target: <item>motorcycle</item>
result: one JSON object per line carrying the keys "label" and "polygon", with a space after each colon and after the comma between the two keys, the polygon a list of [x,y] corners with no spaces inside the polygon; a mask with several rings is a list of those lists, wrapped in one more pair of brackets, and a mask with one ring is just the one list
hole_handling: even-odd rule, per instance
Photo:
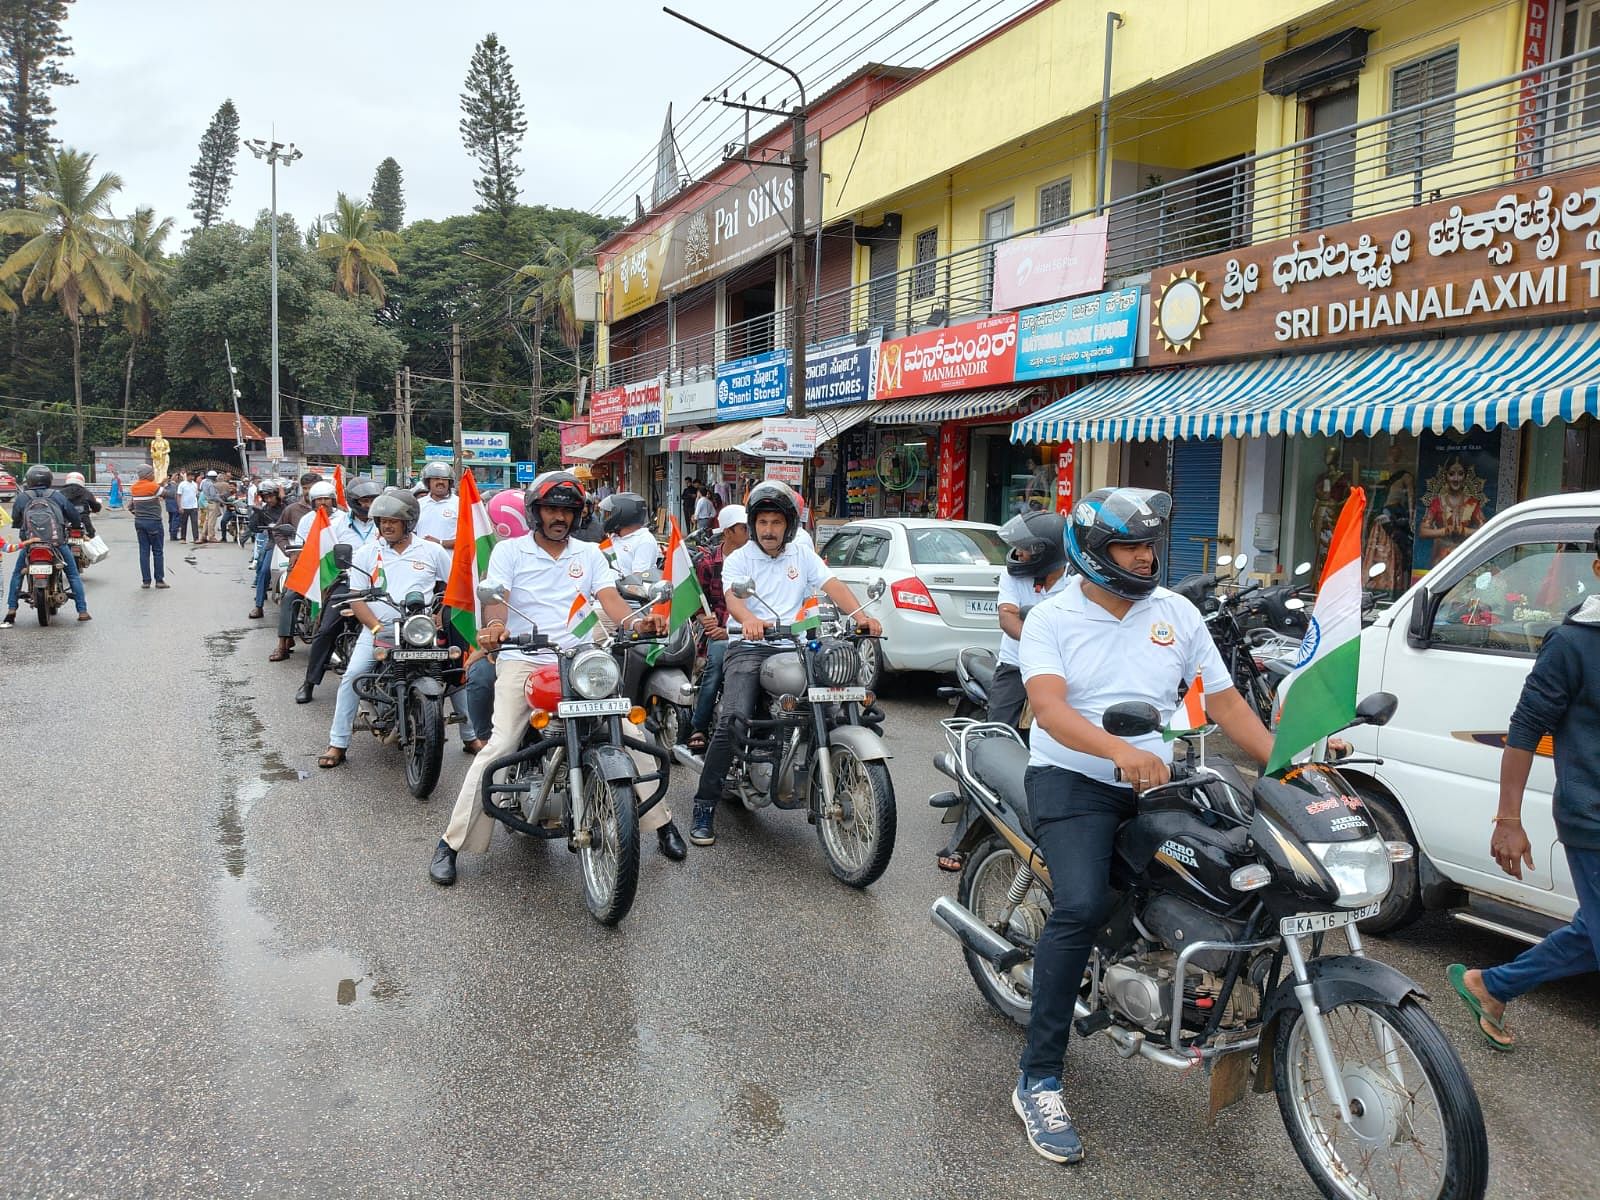
{"label": "motorcycle", "polygon": [[943,686],[937,689],[937,694],[948,702],[954,700],[957,718],[980,717],[987,713],[989,693],[992,689],[997,663],[996,652],[986,647],[967,647],[958,653],[956,670],[957,686]]}
{"label": "motorcycle", "polygon": [[[1174,764],[1171,781],[1139,795],[1136,814],[1118,830],[1112,864],[1113,901],[1089,959],[1075,1013],[1078,1034],[1108,1036],[1120,1053],[1182,1072],[1201,1066],[1210,1078],[1210,1115],[1242,1099],[1248,1086],[1275,1093],[1282,1120],[1306,1171],[1329,1200],[1381,1200],[1398,1195],[1478,1200],[1487,1190],[1487,1144],[1478,1100],[1460,1059],[1421,1002],[1426,993],[1406,975],[1368,956],[1355,923],[1376,912],[1390,885],[1392,864],[1410,859],[1410,845],[1380,840],[1352,786],[1325,760],[1292,765],[1248,785],[1230,763],[1205,761],[1203,735],[1198,756]],[[946,810],[976,802],[982,811],[955,899],[942,896],[932,907],[933,922],[957,940],[978,990],[997,1011],[1026,1026],[1032,1005],[1033,954],[1051,906],[1051,881],[1033,836],[1024,784],[1028,753],[1008,726],[948,718],[943,724],[949,748],[934,761],[958,786],[929,802]],[[1108,709],[1101,725],[1119,738],[1159,731],[1162,717],[1153,706],[1128,702]],[[1356,723],[1383,725],[1394,715],[1395,698],[1379,692],[1358,705]],[[1325,953],[1325,937],[1342,930],[1349,954]]]}
{"label": "motorcycle", "polygon": [[70,529],[68,533],[68,548],[74,557],[80,576],[84,573],[94,560],[90,552],[88,535],[81,529]]}
{"label": "motorcycle", "polygon": [[[670,755],[688,727],[697,693],[691,678],[699,648],[695,622],[686,622],[663,641],[646,644],[635,641],[617,640],[612,647],[622,669],[621,694],[638,700],[647,711],[646,730],[654,735],[661,750]],[[670,598],[670,588],[662,583],[659,570],[625,577],[618,584],[619,595],[636,606],[653,605]]]}
{"label": "motorcycle", "polygon": [[290,603],[294,609],[291,621],[291,636],[302,643],[309,643],[315,631],[311,626],[309,605],[303,596],[286,590],[285,583],[302,547],[300,543],[290,542],[286,551],[278,546],[275,535],[281,534],[292,539],[297,527],[287,524],[277,524],[269,529],[269,549],[272,556],[269,572],[269,594],[276,603]]}
{"label": "motorcycle", "polygon": [[[645,725],[646,710],[618,691],[623,671],[612,651],[619,643],[628,651],[663,640],[619,630],[606,644],[588,643],[565,650],[536,631],[506,640],[503,645],[527,651],[549,651],[554,661],[536,663],[524,688],[532,713],[518,750],[488,764],[479,793],[484,813],[524,836],[567,842],[568,850],[580,856],[586,906],[596,921],[615,927],[628,913],[636,895],[639,868],[639,816],[654,807],[667,792],[670,757],[653,741],[624,732]],[[482,603],[509,603],[506,589],[486,580],[477,589]],[[656,760],[658,771],[641,773],[635,753]],[[649,611],[648,606],[637,609],[631,620]]]}
{"label": "motorcycle", "polygon": [[21,592],[22,598],[34,608],[40,625],[47,626],[51,617],[69,602],[71,595],[66,573],[60,554],[68,551],[59,551],[49,545],[36,542],[25,547],[26,583]]}
{"label": "motorcycle", "polygon": [[[858,685],[862,634],[856,632],[852,613],[841,616],[830,606],[819,606],[820,625],[813,636],[791,632],[782,624],[767,631],[766,644],[787,649],[768,656],[759,668],[763,697],[751,715],[736,714],[734,756],[723,786],[752,811],[771,805],[781,809],[806,809],[832,874],[850,887],[865,888],[882,875],[892,855],[897,817],[895,794],[887,763],[890,756],[878,730],[883,717],[870,690]],[[731,594],[763,604],[749,579],[730,582]],[[704,761],[683,745],[673,749],[679,762],[701,773]],[[882,583],[869,587],[869,604],[883,594]]]}

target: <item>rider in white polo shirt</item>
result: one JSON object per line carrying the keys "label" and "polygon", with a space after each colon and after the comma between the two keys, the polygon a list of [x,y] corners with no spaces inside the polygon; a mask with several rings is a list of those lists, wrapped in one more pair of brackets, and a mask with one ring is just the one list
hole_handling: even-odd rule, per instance
{"label": "rider in white polo shirt", "polygon": [[1020,667],[1034,715],[1025,787],[1034,831],[1054,885],[1053,904],[1035,954],[1032,1013],[1013,1103],[1037,1152],[1055,1162],[1081,1162],[1084,1149],[1063,1102],[1060,1075],[1080,983],[1094,939],[1111,901],[1110,866],[1115,832],[1135,811],[1135,793],[1169,781],[1172,746],[1157,733],[1124,741],[1099,726],[1106,709],[1120,702],[1143,701],[1168,714],[1177,707],[1179,687],[1201,676],[1207,713],[1249,756],[1263,763],[1271,751],[1271,736],[1236,689],[1196,607],[1159,585],[1158,544],[1165,538],[1172,502],[1166,493],[1133,487],[1097,490],[1076,505],[1066,528],[1063,549],[1076,574],[1061,591],[1035,608],[1021,630]]}
{"label": "rider in white polo shirt", "polygon": [[426,463],[421,474],[421,481],[427,489],[427,494],[419,498],[421,514],[418,521],[416,533],[419,538],[440,544],[447,550],[453,549],[457,531],[458,513],[458,498],[452,494],[453,472],[450,465],[439,460]]}
{"label": "rider in white polo shirt", "polygon": [[643,497],[633,493],[615,493],[602,500],[599,507],[605,533],[609,536],[617,573],[623,576],[654,570],[660,557],[660,547],[647,524],[647,505]]}

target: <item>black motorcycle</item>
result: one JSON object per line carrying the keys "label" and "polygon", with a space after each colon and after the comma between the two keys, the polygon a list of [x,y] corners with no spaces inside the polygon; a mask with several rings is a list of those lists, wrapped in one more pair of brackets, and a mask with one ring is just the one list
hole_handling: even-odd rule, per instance
{"label": "black motorcycle", "polygon": [[[403,749],[407,790],[418,799],[426,799],[437,784],[441,770],[445,740],[444,700],[447,692],[445,673],[459,666],[460,648],[448,645],[438,623],[439,601],[414,591],[406,596],[398,616],[374,637],[376,669],[353,680],[355,694],[360,702],[357,719],[386,745],[398,745]],[[377,589],[345,593],[345,602],[387,600],[387,593]]]}
{"label": "black motorcycle", "polygon": [[[1355,923],[1375,913],[1391,884],[1391,864],[1410,857],[1409,844],[1381,840],[1354,789],[1326,762],[1289,766],[1248,785],[1230,763],[1202,754],[1175,765],[1170,783],[1146,790],[1116,837],[1111,879],[1114,896],[1085,972],[1074,1024],[1081,1036],[1108,1035],[1120,1053],[1184,1072],[1199,1067],[1209,1075],[1211,1115],[1242,1098],[1248,1086],[1276,1093],[1282,1119],[1304,1167],[1329,1200],[1386,1200],[1398,1196],[1475,1200],[1485,1195],[1489,1160],[1480,1106],[1461,1061],[1422,1004],[1426,993],[1400,971],[1367,957]],[[1023,782],[1029,754],[1008,726],[951,719],[943,723],[949,747],[935,763],[960,789],[932,797],[935,808],[978,804],[984,816],[962,845],[969,853],[956,898],[942,897],[932,906],[934,924],[960,941],[969,971],[989,1004],[1025,1026],[1032,1006],[1033,954],[1051,907],[1051,878],[1037,851]],[[1108,709],[1101,724],[1119,738],[1147,735],[1161,728],[1161,715],[1150,705],[1130,703]],[[1394,697],[1379,693],[1358,706],[1358,722],[1382,725],[1394,714]],[[1350,953],[1324,953],[1324,938],[1340,929]]]}
{"label": "black motorcycle", "polygon": [[[890,756],[878,730],[883,718],[873,693],[858,684],[863,635],[855,629],[853,613],[840,616],[831,605],[822,605],[816,633],[796,633],[781,625],[768,629],[765,642],[782,650],[767,656],[760,667],[761,696],[752,714],[734,714],[734,757],[722,788],[749,808],[806,809],[833,876],[852,887],[867,887],[884,872],[893,853],[897,816],[894,788],[887,764]],[[700,773],[704,760],[683,745],[674,749],[678,761]],[[731,583],[732,595],[761,602],[749,580]],[[883,593],[881,583],[868,590],[872,601]]]}
{"label": "black motorcycle", "polygon": [[[698,625],[691,619],[663,640],[616,639],[611,646],[622,668],[621,694],[637,700],[646,710],[645,730],[653,735],[661,749],[670,756],[688,729],[697,693],[692,679],[699,650]],[[655,605],[670,597],[670,586],[663,582],[659,570],[625,577],[617,583],[620,596],[637,607]]]}
{"label": "black motorcycle", "polygon": [[957,682],[955,686],[940,686],[936,693],[948,702],[954,702],[956,718],[984,718],[987,714],[989,694],[992,690],[997,664],[996,652],[986,647],[968,647],[958,652],[956,670]]}
{"label": "black motorcycle", "polygon": [[51,617],[71,600],[70,586],[61,555],[71,551],[36,542],[23,548],[25,567],[24,585],[20,593],[23,600],[34,608],[40,625],[47,626]]}

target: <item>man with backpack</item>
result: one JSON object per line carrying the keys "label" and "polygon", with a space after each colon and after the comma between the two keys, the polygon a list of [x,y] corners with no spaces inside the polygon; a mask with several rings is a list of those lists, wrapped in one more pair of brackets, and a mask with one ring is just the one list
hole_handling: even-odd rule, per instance
{"label": "man with backpack", "polygon": [[[22,543],[38,543],[50,546],[64,566],[80,621],[90,621],[84,590],[74,557],[66,548],[68,528],[82,528],[83,520],[77,509],[58,491],[53,488],[53,474],[47,466],[33,465],[26,472],[23,489],[16,497],[11,516]],[[14,626],[27,560],[23,554],[19,558],[9,586],[6,609],[0,628],[10,628]]]}

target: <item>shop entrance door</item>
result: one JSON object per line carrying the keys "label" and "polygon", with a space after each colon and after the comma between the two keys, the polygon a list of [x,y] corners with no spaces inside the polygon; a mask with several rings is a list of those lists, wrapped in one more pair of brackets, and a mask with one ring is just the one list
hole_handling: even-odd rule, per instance
{"label": "shop entrance door", "polygon": [[1213,568],[1217,557],[1219,501],[1221,476],[1222,444],[1220,439],[1186,439],[1174,442],[1171,463],[1173,513],[1166,575],[1169,582],[1176,582],[1187,575]]}

